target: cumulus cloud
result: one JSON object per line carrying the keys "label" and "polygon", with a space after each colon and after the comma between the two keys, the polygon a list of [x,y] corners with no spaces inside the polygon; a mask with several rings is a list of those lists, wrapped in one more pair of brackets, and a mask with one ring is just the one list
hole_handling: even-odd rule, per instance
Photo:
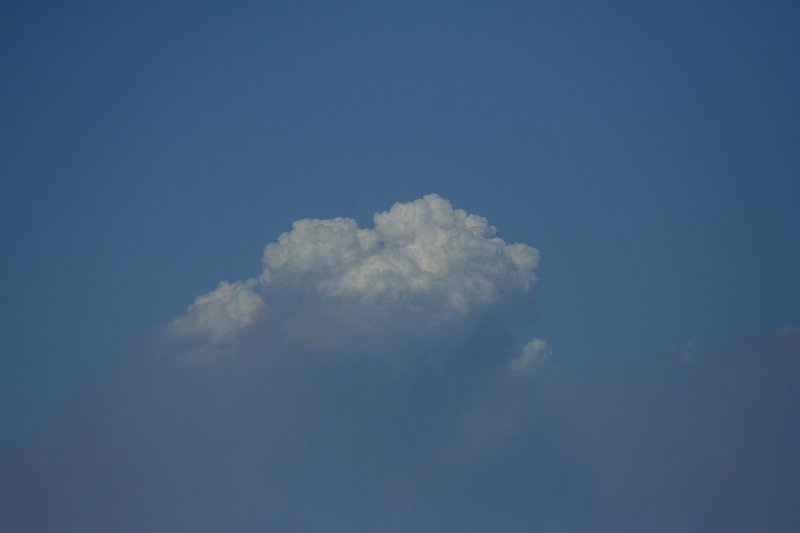
{"label": "cumulus cloud", "polygon": [[257,280],[248,280],[244,282],[238,281],[232,283],[225,281],[221,282],[217,288],[206,295],[198,296],[188,309],[185,315],[175,319],[173,323],[174,330],[179,333],[190,334],[206,334],[216,341],[220,340],[234,332],[251,324],[257,315],[264,307],[264,302],[254,289]]}
{"label": "cumulus cloud", "polygon": [[800,521],[795,485],[798,475],[800,328],[786,328],[746,345],[713,349],[697,340],[673,352],[566,365],[544,339],[536,338],[518,348],[514,330],[529,319],[539,253],[529,245],[504,243],[485,219],[451,207],[445,199],[431,195],[375,215],[373,228],[362,229],[351,219],[302,220],[265,248],[262,272],[250,280],[226,282],[194,301],[185,313],[128,348],[111,367],[67,403],[51,423],[0,453],[0,527],[3,531],[338,532],[452,532],[785,531]]}
{"label": "cumulus cloud", "polygon": [[551,349],[547,341],[543,339],[535,338],[526,344],[519,355],[509,362],[509,367],[515,370],[522,371],[535,368],[551,355]]}
{"label": "cumulus cloud", "polygon": [[273,293],[298,292],[347,307],[347,312],[383,316],[399,312],[416,313],[431,321],[445,321],[464,316],[518,294],[528,293],[536,280],[535,271],[539,261],[539,251],[525,244],[508,244],[495,235],[496,231],[485,218],[454,209],[447,200],[432,194],[412,202],[395,204],[389,211],[374,214],[374,228],[360,229],[354,220],[347,218],[298,220],[291,229],[267,246],[263,255],[263,270],[257,279],[223,284],[209,294],[197,298],[184,315],[174,321],[174,331],[182,333],[206,333],[216,340],[221,340],[250,325]]}

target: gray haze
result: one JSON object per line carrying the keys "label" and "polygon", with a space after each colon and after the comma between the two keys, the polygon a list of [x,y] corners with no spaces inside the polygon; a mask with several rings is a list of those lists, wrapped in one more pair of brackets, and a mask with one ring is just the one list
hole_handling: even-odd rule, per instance
{"label": "gray haze", "polygon": [[376,215],[374,228],[361,229],[351,219],[303,220],[265,249],[262,272],[252,279],[224,283],[198,299],[183,314],[128,347],[48,423],[4,450],[0,467],[0,529],[5,531],[324,532],[478,532],[487,531],[710,532],[789,531],[800,521],[799,491],[800,327],[787,326],[744,345],[713,347],[694,340],[659,353],[609,357],[582,364],[559,364],[557,348],[538,338],[518,343],[514,334],[533,317],[538,251],[528,245],[505,243],[486,220],[452,208],[445,199],[431,195]]}

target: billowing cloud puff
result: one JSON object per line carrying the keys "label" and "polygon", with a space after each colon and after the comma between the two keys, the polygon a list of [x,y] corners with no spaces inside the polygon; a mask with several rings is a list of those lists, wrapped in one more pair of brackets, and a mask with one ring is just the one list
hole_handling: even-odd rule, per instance
{"label": "billowing cloud puff", "polygon": [[485,218],[454,209],[447,200],[432,194],[412,202],[395,204],[389,211],[375,214],[373,229],[360,229],[354,220],[347,218],[298,220],[291,229],[267,246],[263,255],[263,271],[257,279],[223,284],[209,294],[197,298],[184,315],[174,320],[174,331],[184,333],[206,333],[216,340],[221,340],[251,324],[275,291],[299,292],[348,306],[348,312],[388,315],[394,312],[424,313],[431,321],[447,320],[493,304],[510,295],[528,293],[536,280],[535,271],[539,261],[538,250],[525,244],[508,244],[495,235],[496,231]]}
{"label": "billowing cloud puff", "polygon": [[232,332],[250,325],[256,316],[264,307],[264,302],[254,289],[256,284],[255,280],[249,280],[244,282],[238,281],[232,283],[225,281],[221,282],[216,289],[205,295],[197,297],[189,307],[185,315],[174,320],[173,327],[175,331],[183,333],[207,333],[215,341],[223,338]]}
{"label": "billowing cloud puff", "polygon": [[509,368],[520,371],[533,369],[545,360],[550,355],[551,351],[549,344],[543,339],[535,338],[529,342],[524,346],[520,355],[509,362]]}

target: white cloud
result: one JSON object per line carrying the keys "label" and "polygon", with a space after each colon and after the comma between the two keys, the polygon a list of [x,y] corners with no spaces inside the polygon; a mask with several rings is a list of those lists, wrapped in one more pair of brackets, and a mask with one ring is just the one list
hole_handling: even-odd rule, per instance
{"label": "white cloud", "polygon": [[266,302],[270,303],[271,290],[308,291],[320,298],[348,304],[351,310],[383,314],[399,311],[421,313],[434,322],[466,315],[479,308],[494,304],[509,296],[528,293],[536,281],[535,270],[539,261],[539,250],[524,244],[509,244],[494,235],[496,230],[483,218],[452,207],[447,200],[432,194],[408,203],[397,203],[388,211],[374,214],[374,228],[362,229],[350,218],[304,219],[294,223],[292,229],[267,246],[263,255],[263,270],[257,280],[221,284],[215,291],[196,299],[185,315],[175,320],[173,330],[185,333],[207,332],[214,340],[221,340],[252,323]]}
{"label": "white cloud", "polygon": [[516,371],[525,371],[533,369],[538,366],[551,355],[552,351],[546,340],[535,338],[524,346],[521,353],[509,362],[509,368]]}
{"label": "white cloud", "polygon": [[258,314],[265,306],[264,302],[254,289],[257,284],[256,279],[247,281],[221,282],[216,289],[205,295],[196,297],[183,316],[176,318],[172,325],[175,332],[195,334],[193,333],[207,334],[213,341],[219,341],[227,337],[236,331],[250,325]]}

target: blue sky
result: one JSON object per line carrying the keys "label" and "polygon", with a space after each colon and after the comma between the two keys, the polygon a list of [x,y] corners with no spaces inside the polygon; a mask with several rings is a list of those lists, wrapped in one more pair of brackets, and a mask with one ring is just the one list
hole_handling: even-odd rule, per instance
{"label": "blue sky", "polygon": [[439,2],[143,3],[0,2],[0,242],[3,310],[0,319],[0,435],[7,441],[46,419],[85,378],[152,327],[170,320],[220,281],[258,277],[262,250],[300,218],[350,217],[369,228],[374,213],[434,192],[465,211],[486,217],[505,241],[530,244],[542,253],[534,296],[537,317],[522,327],[517,344],[532,336],[545,338],[563,365],[670,350],[691,338],[728,347],[800,322],[799,246],[800,142],[800,11],[792,2]]}

